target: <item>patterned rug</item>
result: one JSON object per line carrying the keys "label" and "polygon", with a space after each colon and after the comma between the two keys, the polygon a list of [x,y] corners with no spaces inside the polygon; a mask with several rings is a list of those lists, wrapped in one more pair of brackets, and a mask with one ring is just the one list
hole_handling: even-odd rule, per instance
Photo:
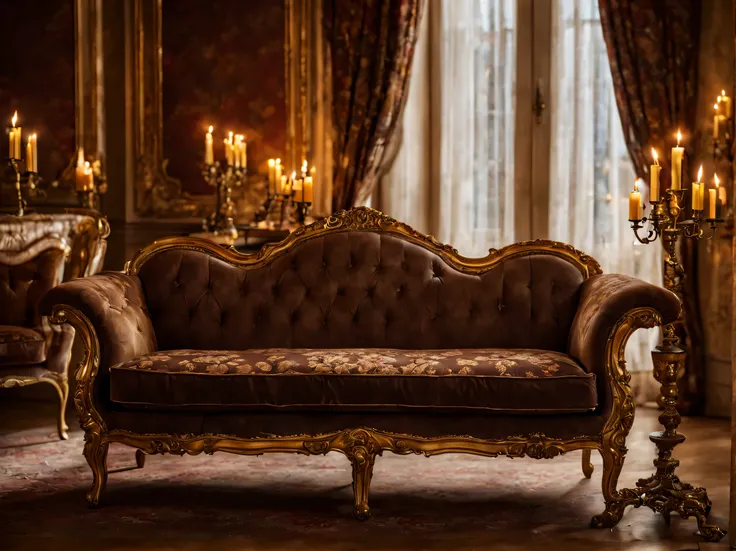
{"label": "patterned rug", "polygon": [[[2,402],[0,441],[0,549],[60,549],[294,550],[432,549],[460,551],[482,549],[697,549],[696,522],[674,520],[670,529],[648,509],[629,510],[615,530],[588,529],[590,517],[602,511],[600,458],[594,453],[595,472],[591,481],[582,477],[580,452],[549,460],[494,458],[454,455],[431,457],[385,455],[377,459],[371,491],[372,519],[360,523],[351,517],[351,475],[348,461],[340,454],[307,457],[279,454],[250,457],[217,454],[213,456],[150,456],[143,470],[127,470],[111,473],[101,509],[87,509],[84,497],[92,478],[82,454],[82,433],[73,429],[67,442],[55,440],[52,408],[37,402],[35,418],[27,418],[27,406]],[[726,421],[687,419],[682,431],[691,438],[677,450],[683,479],[707,487],[714,504],[712,517],[724,527],[728,509],[729,426]],[[621,482],[628,487],[651,471],[653,448],[646,435],[656,427],[656,412],[639,409]],[[109,456],[110,470],[134,466],[134,450],[112,445]]]}

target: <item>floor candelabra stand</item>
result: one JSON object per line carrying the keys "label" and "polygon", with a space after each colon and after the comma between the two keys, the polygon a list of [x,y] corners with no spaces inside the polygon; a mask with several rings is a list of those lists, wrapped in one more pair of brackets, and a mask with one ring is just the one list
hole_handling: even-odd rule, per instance
{"label": "floor candelabra stand", "polygon": [[[654,461],[655,473],[648,478],[638,480],[636,491],[641,497],[640,504],[662,514],[668,524],[672,513],[684,518],[696,517],[700,534],[709,541],[718,541],[724,536],[725,532],[707,520],[712,505],[705,488],[697,488],[680,480],[675,471],[680,462],[672,456],[674,448],[685,440],[685,436],[677,431],[681,418],[677,408],[678,393],[677,384],[678,373],[684,364],[686,353],[681,347],[673,325],[663,326],[663,343],[652,351],[655,378],[661,386],[658,404],[662,410],[659,419],[665,430],[651,433],[650,440],[657,446],[657,456]],[[665,251],[664,268],[664,280],[666,288],[681,296],[684,276],[684,269],[677,256],[677,244],[680,237],[688,239],[710,239],[714,236],[718,223],[724,221],[718,218],[702,218],[702,209],[694,210],[691,219],[680,220],[685,190],[670,190],[666,191],[662,200],[651,201],[652,211],[649,217],[631,221],[637,240],[645,245],[660,239]],[[640,236],[639,231],[649,222],[646,236]]]}

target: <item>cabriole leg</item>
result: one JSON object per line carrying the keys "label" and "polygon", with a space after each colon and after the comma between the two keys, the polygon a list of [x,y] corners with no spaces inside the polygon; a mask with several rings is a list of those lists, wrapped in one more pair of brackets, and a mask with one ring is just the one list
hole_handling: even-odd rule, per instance
{"label": "cabriole leg", "polygon": [[99,505],[101,495],[105,488],[107,480],[107,471],[106,460],[109,446],[109,442],[105,442],[98,426],[96,426],[86,429],[85,438],[84,455],[92,471],[93,477],[93,484],[91,489],[86,495],[88,503],[91,507],[95,507]]}
{"label": "cabriole leg", "polygon": [[583,473],[586,478],[590,479],[594,471],[594,467],[591,461],[591,449],[582,449],[582,469]]}
{"label": "cabriole leg", "polygon": [[591,521],[591,526],[597,528],[612,528],[620,521],[626,508],[632,505],[636,507],[641,506],[641,499],[636,491],[629,489],[617,490],[617,484],[624,462],[626,449],[615,445],[610,439],[605,439],[600,452],[603,460],[602,491],[605,502],[605,510],[600,514],[593,517]]}
{"label": "cabriole leg", "polygon": [[370,509],[368,503],[368,499],[373,467],[375,462],[376,454],[368,450],[363,449],[357,451],[349,456],[351,462],[353,479],[354,505],[354,514],[357,519],[362,520],[367,520],[370,516]]}
{"label": "cabriole leg", "polygon": [[59,395],[60,404],[60,408],[57,426],[57,428],[60,439],[64,440],[68,440],[68,426],[66,422],[66,408],[68,399],[69,389],[68,379],[66,377],[62,377],[58,382],[58,386],[56,388]]}

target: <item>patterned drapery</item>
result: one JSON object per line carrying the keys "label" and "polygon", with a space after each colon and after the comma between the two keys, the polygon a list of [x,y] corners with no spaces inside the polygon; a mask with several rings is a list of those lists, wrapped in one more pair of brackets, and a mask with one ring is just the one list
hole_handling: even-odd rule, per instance
{"label": "patterned drapery", "polygon": [[[670,186],[669,149],[674,145],[677,130],[682,128],[686,150],[683,171],[683,182],[693,172],[687,161],[696,159],[699,136],[686,134],[696,129],[697,78],[701,7],[699,0],[599,0],[602,27],[609,57],[618,108],[628,149],[639,177],[646,178],[651,164],[650,148],[654,147],[665,160],[661,174],[663,190]],[[680,400],[683,411],[696,412],[702,408],[704,399],[704,350],[700,312],[697,290],[697,240],[687,239],[681,244],[681,258],[687,275],[680,296],[684,305],[685,323],[677,329],[688,353],[685,372],[679,379]]]}
{"label": "patterned drapery", "polygon": [[325,35],[330,54],[333,85],[333,124],[335,128],[333,194],[333,210],[351,207],[368,199],[383,169],[387,151],[398,125],[407,94],[412,61],[423,0],[326,0],[324,6]]}

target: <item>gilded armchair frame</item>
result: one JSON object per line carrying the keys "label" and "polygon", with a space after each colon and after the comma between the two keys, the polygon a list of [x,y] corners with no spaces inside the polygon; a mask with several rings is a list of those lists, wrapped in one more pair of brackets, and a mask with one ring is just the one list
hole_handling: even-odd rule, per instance
{"label": "gilded armchair frame", "polygon": [[[576,450],[583,450],[583,471],[589,478],[592,472],[589,453],[597,449],[603,457],[602,489],[606,510],[593,518],[592,525],[599,527],[611,527],[618,523],[627,505],[641,506],[641,496],[634,490],[617,490],[617,484],[626,453],[625,441],[633,422],[635,405],[624,358],[625,345],[634,330],[661,325],[660,314],[651,308],[637,308],[626,313],[615,325],[606,344],[606,377],[613,396],[612,410],[600,434],[580,435],[568,440],[555,439],[544,434],[510,435],[502,440],[486,440],[463,435],[429,438],[408,434],[391,433],[363,426],[326,434],[305,434],[256,438],[244,438],[223,434],[139,434],[121,430],[109,430],[93,401],[93,382],[100,366],[100,344],[91,321],[79,310],[60,304],[54,307],[51,319],[55,323],[70,323],[83,341],[85,352],[76,372],[77,383],[74,400],[80,423],[85,432],[84,454],[93,472],[93,485],[86,498],[91,506],[98,505],[107,480],[106,457],[110,443],[122,443],[137,449],[139,454],[211,454],[218,451],[247,455],[256,455],[269,452],[289,452],[310,455],[337,451],[345,455],[353,466],[354,514],[361,519],[369,517],[368,494],[375,459],[385,451],[401,454],[419,454],[427,456],[446,453],[467,453],[491,457],[502,455],[513,457],[550,458]],[[164,250],[175,248],[197,250],[234,265],[244,267],[260,266],[285,253],[301,242],[331,232],[358,230],[387,233],[416,244],[439,255],[454,268],[467,273],[481,273],[510,258],[542,253],[563,258],[578,268],[585,278],[602,273],[599,264],[590,257],[568,245],[542,240],[519,243],[497,250],[492,249],[485,258],[473,259],[460,256],[456,250],[374,210],[360,208],[341,212],[296,231],[280,243],[267,245],[256,255],[241,255],[233,249],[225,249],[208,241],[191,238],[174,238],[158,241],[140,252],[126,265],[125,274],[135,275],[150,257]]]}
{"label": "gilded armchair frame", "polygon": [[[44,369],[39,375],[30,375],[14,373],[12,367],[4,367],[0,372],[0,387],[5,389],[28,386],[40,383],[50,384],[55,390],[59,399],[59,411],[57,419],[57,431],[60,439],[68,440],[68,427],[66,423],[66,407],[69,393],[68,374],[68,367],[71,355],[63,367],[63,371],[59,372]],[[21,265],[33,259],[42,253],[51,249],[62,251],[67,258],[71,250],[66,240],[55,235],[45,235],[26,245],[22,250],[14,251],[0,250],[0,263],[10,265]],[[63,279],[59,276],[59,282]]]}

